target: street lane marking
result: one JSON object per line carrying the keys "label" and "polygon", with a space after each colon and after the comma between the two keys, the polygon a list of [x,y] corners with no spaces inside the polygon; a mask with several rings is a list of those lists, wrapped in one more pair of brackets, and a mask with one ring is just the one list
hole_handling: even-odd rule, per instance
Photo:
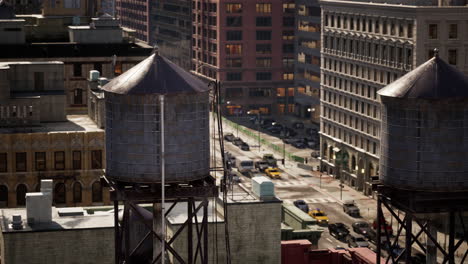
{"label": "street lane marking", "polygon": [[333,241],[329,238],[327,238],[325,239],[331,243],[333,243]]}
{"label": "street lane marking", "polygon": [[[308,199],[303,199],[307,204],[324,203],[332,203],[337,202],[332,198],[306,198]],[[296,199],[281,199],[289,203],[293,203]]]}

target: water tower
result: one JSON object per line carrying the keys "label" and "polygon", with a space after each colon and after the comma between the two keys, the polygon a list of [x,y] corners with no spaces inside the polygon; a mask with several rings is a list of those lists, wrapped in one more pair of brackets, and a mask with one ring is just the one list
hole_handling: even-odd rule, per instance
{"label": "water tower", "polygon": [[[132,263],[132,256],[149,236],[153,236],[154,245],[153,254],[154,263],[161,262],[162,251],[168,251],[182,263],[194,263],[193,241],[204,246],[196,247],[195,257],[202,256],[201,263],[207,263],[208,250],[207,227],[208,198],[217,196],[217,188],[213,179],[210,175],[209,150],[209,95],[208,86],[156,52],[104,86],[106,111],[106,178],[111,188],[111,198],[114,202],[114,210],[118,211],[119,202],[124,204],[123,222],[119,225],[117,213],[115,218],[116,248],[116,263]],[[182,256],[170,245],[179,232],[167,242],[165,236],[165,217],[173,207],[165,208],[165,202],[187,202],[187,221],[181,228],[187,230],[188,260],[182,262]],[[140,217],[150,231],[140,243],[131,245],[130,218],[135,215]],[[153,203],[153,224],[148,224],[138,207],[138,203]],[[201,211],[203,216],[199,220],[197,216]]]}
{"label": "water tower", "polygon": [[[400,234],[405,230],[405,239],[404,252],[397,256],[388,256],[395,263],[404,258],[407,264],[412,262],[411,254],[413,245],[418,246],[419,250],[425,253],[428,263],[436,263],[438,255],[443,257],[444,263],[455,264],[455,252],[467,237],[465,229],[461,239],[456,243],[455,231],[457,223],[463,227],[463,213],[468,210],[468,80],[465,75],[439,58],[437,52],[433,58],[379,91],[382,104],[380,175],[380,182],[376,184],[378,195],[377,224],[383,228],[377,228],[377,241],[381,240],[381,232],[390,239],[383,222],[383,207],[387,208],[400,225],[396,238],[391,244],[396,246]],[[442,221],[448,224],[448,247],[446,250],[437,239],[437,221]],[[427,244],[423,245],[418,239],[424,233],[427,238]],[[404,213],[404,218],[396,213],[395,209]],[[378,243],[378,261],[380,258],[380,244]],[[465,253],[462,264],[466,257]],[[414,233],[415,229],[420,231]]]}

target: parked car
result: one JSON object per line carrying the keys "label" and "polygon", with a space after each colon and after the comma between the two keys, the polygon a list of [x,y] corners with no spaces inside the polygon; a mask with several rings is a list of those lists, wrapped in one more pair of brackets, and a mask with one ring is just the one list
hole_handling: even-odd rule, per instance
{"label": "parked car", "polygon": [[224,139],[227,141],[232,142],[235,138],[233,134],[231,133],[225,133],[224,135]]}
{"label": "parked car", "polygon": [[348,246],[353,248],[360,247],[367,247],[370,245],[362,235],[354,235],[350,234],[349,236],[348,234],[347,240]]}
{"label": "parked car", "polygon": [[286,136],[293,137],[294,137],[298,134],[297,133],[294,129],[287,127],[284,128],[286,135]]}
{"label": "parked car", "polygon": [[307,147],[311,149],[315,149],[317,147],[317,143],[313,141],[308,141],[306,145]]}
{"label": "parked car", "polygon": [[274,157],[273,154],[264,154],[262,158],[262,160],[266,161],[267,162],[269,166],[274,167],[278,166],[277,165],[277,161]]}
{"label": "parked car", "polygon": [[311,157],[316,158],[320,157],[320,152],[318,151],[312,151],[311,153]]}
{"label": "parked car", "polygon": [[237,137],[233,139],[232,143],[237,146],[239,146],[244,143],[242,139]]}
{"label": "parked car", "polygon": [[301,122],[295,122],[292,124],[293,128],[298,129],[302,129],[304,128],[304,124]]}
{"label": "parked car", "polygon": [[292,203],[296,206],[296,207],[300,209],[306,213],[310,212],[309,211],[309,207],[307,203],[303,200],[297,200]]}
{"label": "parked car", "polygon": [[249,145],[248,144],[244,142],[245,143],[243,143],[239,146],[241,150],[245,151],[249,151],[250,149]]}
{"label": "parked car", "polygon": [[290,144],[296,141],[297,139],[287,137],[283,137],[285,138],[282,138],[282,141],[286,144]]}
{"label": "parked car", "polygon": [[358,207],[356,205],[354,201],[355,200],[348,200],[343,203],[343,212],[344,212],[351,216],[355,217],[359,217],[360,215],[360,211]]}
{"label": "parked car", "polygon": [[312,218],[316,219],[319,225],[327,225],[329,221],[328,216],[325,214],[326,213],[318,208],[317,209],[311,210],[309,213],[309,214]]}
{"label": "parked car", "polygon": [[305,131],[306,134],[311,136],[318,135],[318,130],[315,128],[307,128]]}
{"label": "parked car", "polygon": [[349,233],[349,229],[345,224],[341,223],[335,223],[333,224],[329,224],[328,227],[330,235],[334,236],[335,237],[340,240],[345,238],[347,237]]}
{"label": "parked car", "polygon": [[264,172],[269,166],[269,165],[266,161],[262,160],[260,161],[256,161],[255,164],[255,168],[262,172]]}
{"label": "parked car", "polygon": [[278,168],[269,168],[265,169],[265,171],[266,175],[273,179],[281,179],[281,173]]}
{"label": "parked car", "polygon": [[299,139],[300,140],[297,140],[290,144],[293,146],[297,148],[302,149],[306,148],[307,146],[305,142],[303,140]]}
{"label": "parked car", "polygon": [[390,242],[385,242],[387,243],[382,243],[382,249],[388,252],[388,253],[393,255],[393,257],[397,257],[402,253],[404,249],[400,246],[397,244],[393,245],[392,246]]}
{"label": "parked car", "polygon": [[273,126],[272,124],[276,121],[272,119],[262,119],[260,122],[260,127],[264,129],[269,128],[267,127]]}
{"label": "parked car", "polygon": [[[242,181],[240,176],[234,172],[229,172],[227,175],[228,183],[240,183]],[[224,180],[224,176],[223,175],[222,180]]]}
{"label": "parked car", "polygon": [[368,223],[364,221],[359,221],[352,224],[353,231],[359,234],[361,234],[365,236],[370,236],[372,235],[372,231],[370,226],[369,223]]}
{"label": "parked car", "polygon": [[265,174],[261,172],[257,169],[254,169],[244,174],[246,176],[250,178],[261,176],[265,176]]}
{"label": "parked car", "polygon": [[267,129],[267,130],[272,133],[275,134],[280,134],[282,130],[282,128],[274,126],[271,127]]}

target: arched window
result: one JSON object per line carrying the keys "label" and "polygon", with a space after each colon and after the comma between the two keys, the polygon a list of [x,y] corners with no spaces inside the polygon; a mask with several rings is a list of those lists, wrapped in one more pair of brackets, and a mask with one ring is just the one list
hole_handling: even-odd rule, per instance
{"label": "arched window", "polygon": [[323,155],[326,159],[327,155],[327,151],[328,147],[327,143],[324,143],[323,148]]}
{"label": "arched window", "polygon": [[73,95],[73,104],[78,105],[82,105],[83,103],[83,90],[84,89],[78,88],[74,90]]}
{"label": "arched window", "polygon": [[17,206],[24,206],[26,205],[26,201],[25,197],[27,192],[27,188],[26,185],[22,184],[19,184],[16,189],[16,200]]}
{"label": "arched window", "polygon": [[376,176],[374,168],[372,163],[370,161],[369,163],[369,176],[372,177],[372,176]]}
{"label": "arched window", "polygon": [[58,183],[55,185],[54,192],[54,200],[55,204],[65,204],[66,202],[66,187],[64,183]]}
{"label": "arched window", "polygon": [[348,152],[345,151],[343,154],[343,169],[345,170],[349,170],[349,156]]}
{"label": "arched window", "polygon": [[75,182],[73,186],[73,199],[74,203],[81,203],[82,201],[82,186],[79,182]]}
{"label": "arched window", "polygon": [[8,187],[4,185],[0,185],[0,207],[8,207]]}
{"label": "arched window", "polygon": [[97,181],[92,184],[92,202],[94,203],[98,203],[103,201],[102,192],[102,187],[100,181]]}
{"label": "arched window", "polygon": [[330,146],[329,149],[329,156],[330,160],[331,160],[335,159],[333,157],[334,155],[333,150],[333,146]]}
{"label": "arched window", "polygon": [[356,170],[356,159],[354,155],[352,157],[352,161],[351,166],[352,166],[351,170],[354,171]]}

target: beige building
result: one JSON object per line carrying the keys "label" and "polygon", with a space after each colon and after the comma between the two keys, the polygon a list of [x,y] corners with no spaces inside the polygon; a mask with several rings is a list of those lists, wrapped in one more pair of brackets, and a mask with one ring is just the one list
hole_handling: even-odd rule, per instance
{"label": "beige building", "polygon": [[90,14],[95,14],[84,10],[86,0],[69,0],[78,3],[79,8],[66,8],[67,13],[60,9],[60,5],[56,4],[55,9],[47,6],[52,2],[47,2],[42,15],[18,15],[12,19],[0,19],[0,62],[17,61],[46,61],[51,60],[64,62],[64,82],[66,101],[66,114],[85,114],[87,110],[87,73],[91,70],[96,70],[105,76],[111,77],[122,73],[147,57],[152,51],[151,47],[141,42],[136,42],[134,38],[134,30],[126,29],[119,26],[119,21],[106,14],[93,19]]}
{"label": "beige building", "polygon": [[64,72],[64,64],[60,62],[13,62],[0,64],[0,207],[16,207],[25,205],[25,193],[39,189],[39,183],[41,179],[54,179],[54,201],[56,206],[73,206],[109,203],[109,193],[100,185],[100,178],[105,167],[104,131],[96,126],[86,115],[65,116],[65,92],[63,80]]}
{"label": "beige building", "polygon": [[[392,82],[433,56],[433,49],[438,47],[440,57],[464,72],[468,74],[468,6],[450,6],[451,1],[439,4],[431,1],[413,1],[401,3],[401,1],[349,1],[321,0],[322,14],[321,113],[321,159],[322,169],[340,177],[349,185],[371,195],[370,177],[378,175],[378,161],[380,153],[380,104],[376,93],[379,89]],[[465,5],[459,1],[458,4]]]}

